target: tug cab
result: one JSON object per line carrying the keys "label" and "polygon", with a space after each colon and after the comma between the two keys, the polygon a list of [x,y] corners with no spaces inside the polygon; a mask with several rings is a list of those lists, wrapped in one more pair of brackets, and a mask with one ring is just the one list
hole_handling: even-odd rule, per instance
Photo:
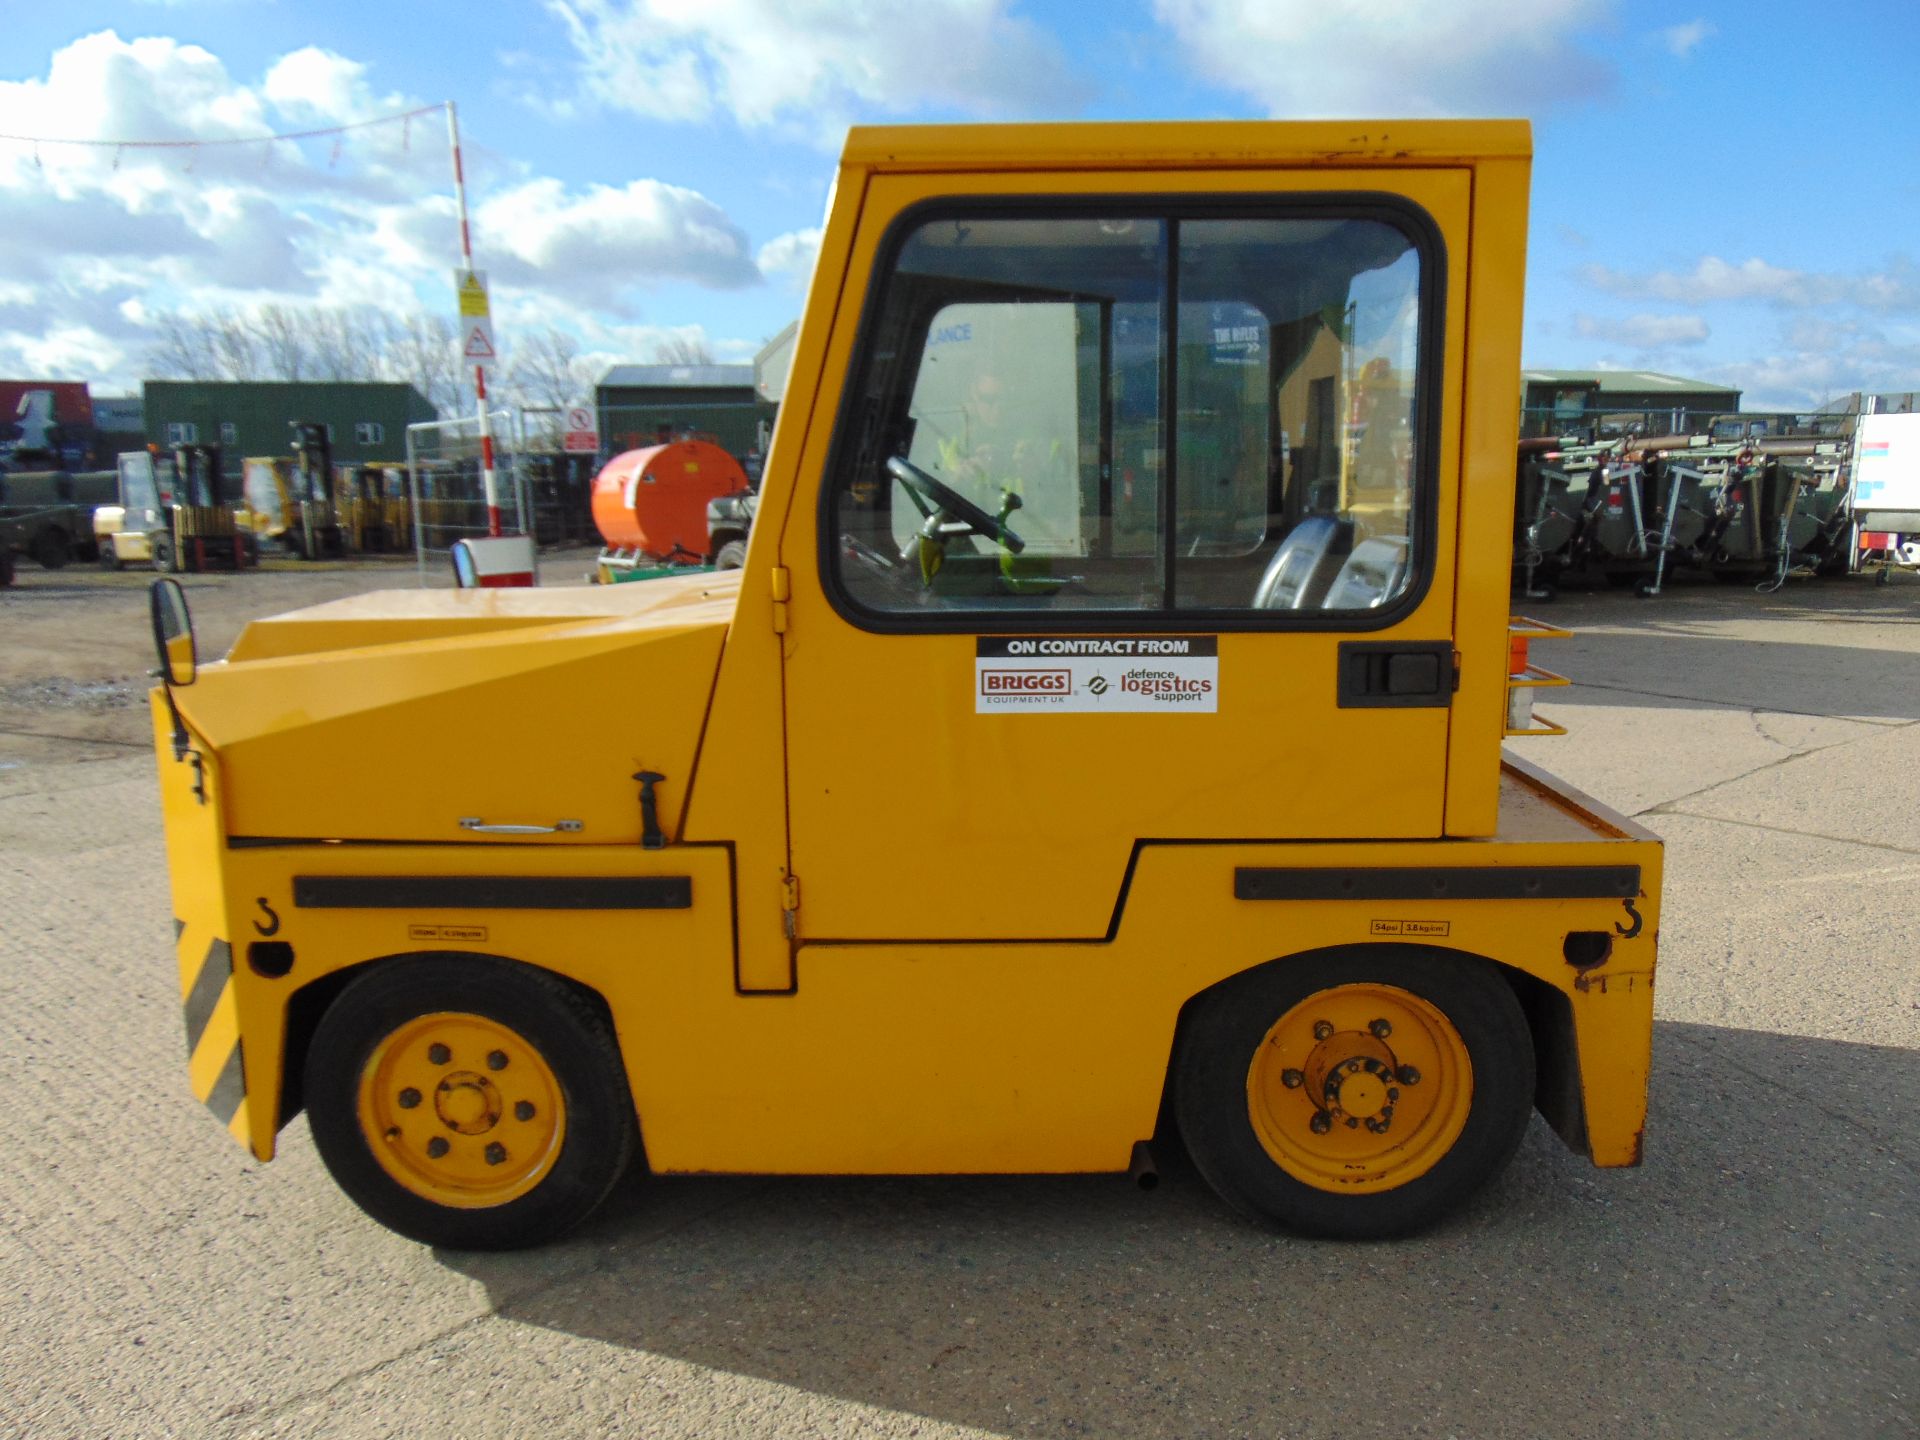
{"label": "tug cab", "polygon": [[[1501,752],[1503,735],[1541,731],[1526,696],[1543,683],[1507,613],[1529,134],[1517,121],[867,128],[849,136],[743,567],[634,585],[365,595],[252,624],[222,663],[173,669],[154,699],[193,1090],[258,1157],[303,1107],[333,1175],[372,1216],[414,1238],[461,1247],[535,1244],[588,1215],[630,1163],[667,1173],[1038,1173],[1127,1171],[1176,1128],[1207,1181],[1247,1215],[1312,1234],[1405,1234],[1455,1207],[1508,1160],[1534,1108],[1598,1165],[1638,1163],[1645,1109],[1661,855],[1657,837]],[[310,787],[313,759],[378,736],[394,765]]]}

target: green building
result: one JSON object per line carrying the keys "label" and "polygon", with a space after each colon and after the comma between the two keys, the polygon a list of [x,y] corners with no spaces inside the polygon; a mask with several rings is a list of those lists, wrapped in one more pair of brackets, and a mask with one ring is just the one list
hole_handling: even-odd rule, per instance
{"label": "green building", "polygon": [[611,367],[595,391],[603,453],[615,454],[687,435],[711,439],[740,459],[762,451],[778,406],[757,392],[753,364],[705,364],[701,365],[618,365]]}
{"label": "green building", "polygon": [[407,425],[439,418],[433,406],[410,384],[382,382],[266,382],[146,381],[143,386],[144,427],[148,441],[165,449],[180,444],[208,444],[222,447],[224,469],[238,475],[244,457],[288,454],[294,421],[328,424],[336,462],[405,462]]}
{"label": "green building", "polygon": [[1522,436],[1541,436],[1602,431],[1640,423],[1643,433],[1705,431],[1713,418],[1739,411],[1741,392],[1725,385],[1648,371],[1582,371],[1526,369],[1522,373]]}

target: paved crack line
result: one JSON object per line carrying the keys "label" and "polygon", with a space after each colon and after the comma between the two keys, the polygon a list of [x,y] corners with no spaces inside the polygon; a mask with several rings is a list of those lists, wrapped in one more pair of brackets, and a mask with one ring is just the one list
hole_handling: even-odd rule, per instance
{"label": "paved crack line", "polygon": [[[1806,749],[1794,751],[1738,774],[1634,812],[1634,818],[1664,813],[1686,813],[1673,808],[1685,802],[1774,769],[1833,750],[1859,743],[1874,737],[1865,735],[1857,735]],[[1757,718],[1759,714],[1798,713],[1792,712],[1748,710],[1748,717],[1758,729]],[[1894,727],[1877,727],[1883,730],[1890,728],[1909,728],[1920,721],[1905,721]],[[1761,732],[1764,739],[1775,745],[1784,744]]]}
{"label": "paved crack line", "polygon": [[[219,1418],[230,1423],[230,1434],[243,1434],[249,1429],[257,1431],[302,1406],[321,1401],[343,1389],[373,1377],[489,1321],[513,1318],[504,1311],[558,1288],[614,1269],[615,1253],[610,1252],[577,1269],[571,1269],[490,1302],[486,1310],[452,1324],[418,1342],[373,1363],[341,1375],[326,1384],[255,1409],[230,1412]],[[630,1248],[617,1252],[620,1259],[648,1248],[764,1193],[770,1186],[762,1183],[684,1220],[651,1233]]]}
{"label": "paved crack line", "polygon": [[1721,823],[1792,837],[1813,839],[1912,857],[1920,857],[1920,848],[1898,846],[1893,844],[1819,832],[1807,831],[1697,812],[1667,808],[1663,805],[1639,814],[1671,814],[1716,823]]}

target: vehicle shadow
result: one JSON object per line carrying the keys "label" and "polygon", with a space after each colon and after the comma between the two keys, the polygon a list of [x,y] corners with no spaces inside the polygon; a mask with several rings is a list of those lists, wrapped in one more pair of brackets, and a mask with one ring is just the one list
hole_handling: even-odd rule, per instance
{"label": "vehicle shadow", "polygon": [[[1817,1416],[1825,1433],[1900,1433],[1916,1388],[1916,1142],[1906,1120],[1920,1104],[1920,1053],[1696,1024],[1659,1025],[1645,1167],[1601,1172],[1565,1151],[1537,1119],[1512,1167],[1462,1212],[1425,1236],[1394,1243],[1340,1245],[1267,1232],[1227,1212],[1178,1156],[1152,1194],[1115,1177],[1029,1180],[663,1180],[631,1186],[564,1256],[441,1254],[443,1263],[483,1283],[502,1318],[887,1410],[1019,1436],[1305,1436],[1356,1433],[1508,1435],[1812,1433],[1789,1417]],[[649,1212],[670,1195],[680,1222],[663,1230]]]}

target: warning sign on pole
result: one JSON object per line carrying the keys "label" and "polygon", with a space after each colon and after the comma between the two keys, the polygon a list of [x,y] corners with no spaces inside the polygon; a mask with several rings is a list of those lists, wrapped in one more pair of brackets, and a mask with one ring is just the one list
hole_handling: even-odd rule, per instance
{"label": "warning sign on pole", "polygon": [[490,301],[485,271],[457,269],[455,273],[463,360],[473,365],[490,366],[497,361],[497,350],[491,326]]}

